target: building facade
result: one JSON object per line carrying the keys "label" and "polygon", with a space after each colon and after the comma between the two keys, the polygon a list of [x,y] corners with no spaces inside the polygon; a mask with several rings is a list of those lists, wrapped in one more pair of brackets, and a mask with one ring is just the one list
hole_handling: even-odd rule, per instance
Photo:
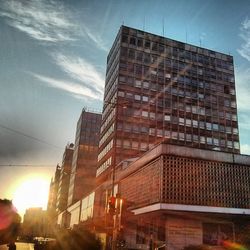
{"label": "building facade", "polygon": [[[223,246],[224,240],[233,242],[238,239],[237,230],[245,223],[250,221],[250,187],[249,183],[250,171],[250,156],[231,153],[200,149],[190,147],[161,143],[126,167],[121,165],[116,171],[116,179],[115,183],[118,187],[118,193],[123,198],[126,209],[122,215],[122,233],[128,249],[147,249],[151,244],[154,248],[165,244],[165,248],[170,250],[181,249],[188,245],[199,245],[206,244],[212,246]],[[119,213],[115,216],[120,217]]]}
{"label": "building facade", "polygon": [[83,110],[79,119],[77,125],[75,140],[75,144],[72,162],[72,166],[70,176],[70,180],[68,196],[68,206],[69,206],[79,200],[93,190],[95,185],[95,179],[97,164],[98,145],[99,139],[100,128],[101,120],[101,114],[90,112]]}
{"label": "building facade", "polygon": [[63,156],[62,162],[58,187],[57,199],[56,208],[58,213],[65,210],[67,207],[68,198],[69,186],[70,177],[71,171],[73,154],[74,150],[74,145],[73,143],[66,145],[65,150]]}
{"label": "building facade", "polygon": [[196,148],[207,149],[236,153],[240,153],[237,115],[233,57],[228,55],[162,37],[127,27],[122,25],[108,56],[101,133],[99,145],[98,165],[97,176],[105,175],[111,167],[128,158],[140,156],[156,144],[165,141],[179,145],[184,145]]}

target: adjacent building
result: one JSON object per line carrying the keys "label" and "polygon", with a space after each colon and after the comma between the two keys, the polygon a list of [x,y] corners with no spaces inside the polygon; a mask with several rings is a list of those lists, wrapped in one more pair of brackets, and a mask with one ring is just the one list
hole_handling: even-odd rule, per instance
{"label": "adjacent building", "polygon": [[74,203],[82,198],[93,190],[95,185],[95,179],[97,164],[98,147],[101,119],[101,114],[97,113],[89,112],[83,109],[77,124],[73,157],[72,162],[72,166],[70,176],[70,180],[68,196],[68,207]]}
{"label": "adjacent building", "polygon": [[22,236],[26,236],[31,238],[36,237],[49,237],[50,235],[51,230],[49,227],[50,223],[49,223],[47,211],[39,207],[33,207],[35,208],[31,208],[27,209],[25,213],[23,218],[22,231]]}
{"label": "adjacent building", "polygon": [[57,200],[59,184],[61,169],[62,168],[58,165],[57,164],[55,174],[54,176],[51,180],[49,191],[49,194],[47,208],[47,212],[50,219],[50,223],[53,224],[57,223],[56,222],[57,213],[56,210],[57,204]]}
{"label": "adjacent building", "polygon": [[71,173],[72,161],[74,149],[74,145],[72,142],[65,147],[65,150],[63,156],[62,162],[58,187],[57,199],[56,208],[58,213],[65,210],[67,207],[68,198],[69,186],[70,177]]}

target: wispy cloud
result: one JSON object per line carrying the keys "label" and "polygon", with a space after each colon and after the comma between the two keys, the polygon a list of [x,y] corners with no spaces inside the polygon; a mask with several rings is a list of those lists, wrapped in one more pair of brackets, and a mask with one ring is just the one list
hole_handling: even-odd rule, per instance
{"label": "wispy cloud", "polygon": [[236,68],[236,75],[235,73],[236,81],[236,89],[238,98],[237,99],[237,106],[239,110],[240,111],[244,112],[245,111],[250,111],[250,98],[249,100],[250,92],[250,87],[249,89],[250,81],[250,68],[246,69]]}
{"label": "wispy cloud", "polygon": [[65,8],[61,1],[45,0],[41,1],[41,0],[10,0],[6,1],[1,1],[0,16],[5,17],[9,25],[27,34],[31,37],[38,40],[43,41],[54,43],[56,42],[71,41],[76,40],[78,35],[79,29],[78,25],[74,24],[71,13]]}
{"label": "wispy cloud", "polygon": [[86,98],[90,98],[97,99],[101,100],[102,96],[98,93],[91,90],[91,89],[84,86],[82,84],[76,83],[71,82],[63,80],[59,80],[54,78],[49,77],[40,75],[38,74],[30,73],[31,75],[42,82],[43,82],[47,83],[49,87],[51,87],[62,90],[69,93],[70,94],[74,97],[79,99]]}
{"label": "wispy cloud", "polygon": [[58,66],[71,77],[71,78],[81,82],[83,84],[88,88],[102,95],[103,94],[104,84],[104,77],[98,72],[94,66],[82,58],[81,58],[77,56],[66,56],[63,54],[59,53],[55,53],[51,55],[53,56],[53,58]]}
{"label": "wispy cloud", "polygon": [[53,0],[9,0],[7,1],[2,1],[0,7],[0,16],[5,17],[8,24],[13,27],[27,34],[34,39],[45,42],[54,43],[70,41],[70,42],[78,40],[80,37],[85,38],[88,43],[96,46],[99,50],[108,51],[108,48],[99,34],[89,29],[86,24],[80,22],[73,11],[68,9],[61,1]]}
{"label": "wispy cloud", "polygon": [[94,43],[99,49],[105,51],[106,53],[109,49],[101,38],[101,37],[97,35],[90,31],[90,29],[83,25],[82,28],[83,35],[88,38],[91,42],[95,42]]}
{"label": "wispy cloud", "polygon": [[240,48],[238,49],[238,53],[243,57],[249,61],[250,61],[250,20],[248,17],[241,23],[240,32],[240,36],[243,40],[244,41]]}

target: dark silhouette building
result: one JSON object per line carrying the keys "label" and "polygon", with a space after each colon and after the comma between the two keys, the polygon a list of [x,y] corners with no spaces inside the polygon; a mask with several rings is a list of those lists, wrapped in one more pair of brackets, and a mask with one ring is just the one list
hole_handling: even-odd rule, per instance
{"label": "dark silhouette building", "polygon": [[62,162],[58,187],[57,199],[56,208],[58,213],[65,210],[67,207],[68,198],[69,186],[71,171],[73,154],[74,150],[74,145],[73,143],[66,145],[65,150],[63,156]]}

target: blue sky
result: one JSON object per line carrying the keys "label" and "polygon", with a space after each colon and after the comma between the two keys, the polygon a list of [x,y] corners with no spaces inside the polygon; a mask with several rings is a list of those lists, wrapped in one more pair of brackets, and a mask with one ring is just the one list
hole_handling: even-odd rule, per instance
{"label": "blue sky", "polygon": [[[200,1],[196,0],[157,1],[145,0],[107,0],[100,1],[74,0],[70,1],[48,0],[1,0],[0,5],[0,140],[0,165],[19,164],[40,165],[46,165],[50,167],[0,167],[0,199],[3,194],[11,199],[11,194],[7,193],[6,186],[10,186],[20,177],[30,172],[45,173],[49,178],[55,169],[56,164],[61,162],[63,150],[67,142],[74,141],[75,129],[77,120],[83,107],[88,107],[95,110],[101,110],[105,76],[106,60],[107,55],[119,28],[122,24],[182,41],[230,54],[234,56],[241,148],[242,153],[250,154],[250,58],[250,2],[246,0],[235,1],[215,0]],[[30,137],[15,133],[19,131]]]}

